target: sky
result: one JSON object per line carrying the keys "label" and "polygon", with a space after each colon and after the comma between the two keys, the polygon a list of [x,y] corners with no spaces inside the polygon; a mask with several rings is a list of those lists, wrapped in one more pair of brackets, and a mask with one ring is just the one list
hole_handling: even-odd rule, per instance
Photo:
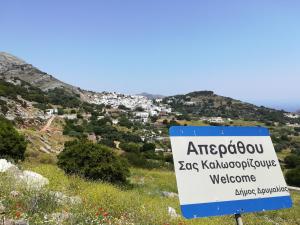
{"label": "sky", "polygon": [[63,0],[10,0],[0,2],[0,50],[17,56],[61,80],[88,90],[101,91],[113,91],[130,94],[145,92],[156,94],[169,95],[181,94],[201,90],[211,90],[218,94],[257,104],[293,111],[300,108],[300,0],[253,0],[249,1],[233,0],[179,0]]}

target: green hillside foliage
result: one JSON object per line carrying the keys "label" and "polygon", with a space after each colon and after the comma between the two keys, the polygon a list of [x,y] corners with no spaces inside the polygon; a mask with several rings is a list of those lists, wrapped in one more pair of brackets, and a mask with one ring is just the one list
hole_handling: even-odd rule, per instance
{"label": "green hillside foliage", "polygon": [[18,133],[11,123],[5,119],[1,117],[0,118],[0,158],[3,158],[11,160],[11,159],[16,160],[22,160],[24,159],[24,155],[26,148],[27,144],[25,141],[24,137]]}
{"label": "green hillside foliage", "polygon": [[[23,81],[16,85],[8,82],[0,78],[0,95],[18,102],[23,103],[18,100],[17,96],[21,96],[24,99],[28,101],[36,102],[35,107],[36,107],[42,110],[49,108],[49,104],[55,105],[59,105],[64,108],[79,108],[85,112],[92,113],[96,110],[100,110],[104,107],[101,105],[96,105],[87,103],[80,100],[80,96],[62,88],[57,88],[44,92],[40,89],[29,84]],[[5,114],[8,110],[7,106],[5,101],[0,100],[0,104],[1,112]]]}
{"label": "green hillside foliage", "polygon": [[185,95],[178,95],[164,98],[163,103],[169,103],[175,111],[177,111],[181,113],[185,116],[189,114],[194,117],[205,116],[211,117],[218,116],[226,118],[239,119],[251,120],[265,122],[271,121],[280,123],[293,122],[300,121],[299,119],[294,119],[288,118],[284,116],[284,111],[271,109],[262,106],[260,107],[250,104],[235,100],[231,98],[216,95],[211,91],[201,91],[197,92],[193,92]]}
{"label": "green hillside foliage", "polygon": [[90,142],[75,140],[77,141],[67,142],[64,149],[58,156],[58,166],[64,170],[68,174],[74,174],[79,175],[88,179],[95,180],[99,180],[114,183],[119,183],[123,184],[127,182],[127,178],[129,175],[129,170],[127,162],[122,158],[118,156],[109,148],[98,144],[94,144]]}

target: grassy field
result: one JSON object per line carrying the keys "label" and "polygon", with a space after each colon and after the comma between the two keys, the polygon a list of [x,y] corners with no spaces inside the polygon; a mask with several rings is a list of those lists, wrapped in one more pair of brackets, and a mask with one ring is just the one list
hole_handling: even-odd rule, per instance
{"label": "grassy field", "polygon": [[[60,191],[70,196],[79,195],[83,200],[82,205],[78,208],[70,206],[58,206],[52,210],[56,212],[65,211],[72,213],[77,218],[76,223],[72,222],[66,222],[66,224],[110,224],[167,225],[177,225],[181,224],[198,225],[223,225],[236,224],[232,216],[198,219],[188,221],[180,217],[173,220],[168,214],[168,207],[173,207],[180,215],[179,203],[177,198],[169,198],[162,195],[162,191],[173,192],[177,192],[175,176],[174,173],[169,171],[147,170],[133,168],[131,171],[131,185],[127,187],[118,187],[108,184],[97,182],[90,182],[74,176],[67,176],[58,168],[54,165],[23,163],[21,168],[32,170],[39,173],[48,178],[50,182],[49,189],[53,191]],[[300,193],[292,193],[294,204],[292,209],[254,214],[243,215],[244,223],[248,225],[272,225],[276,224],[285,225],[300,225]],[[99,215],[99,207],[101,212],[104,211],[111,217],[110,222],[105,222]],[[32,224],[39,224],[34,221]],[[42,224],[50,224],[48,223],[39,223]]]}

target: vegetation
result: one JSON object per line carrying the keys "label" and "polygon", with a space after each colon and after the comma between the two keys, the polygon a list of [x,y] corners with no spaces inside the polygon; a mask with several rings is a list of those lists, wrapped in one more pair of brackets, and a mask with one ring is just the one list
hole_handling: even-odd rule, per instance
{"label": "vegetation", "polygon": [[286,174],[286,181],[289,185],[294,186],[300,187],[300,167],[298,166],[297,168],[289,170]]}
{"label": "vegetation", "polygon": [[[0,174],[0,199],[7,209],[9,217],[17,219],[21,217],[28,220],[33,224],[46,224],[57,223],[52,214],[63,212],[71,215],[65,224],[165,224],[173,225],[184,224],[233,224],[233,217],[224,217],[186,221],[181,217],[171,217],[167,211],[168,207],[173,207],[179,215],[180,211],[178,197],[168,198],[163,196],[163,192],[177,192],[173,166],[172,153],[154,151],[158,148],[170,148],[169,140],[156,139],[154,135],[167,136],[169,126],[180,125],[209,125],[199,120],[200,116],[216,116],[229,117],[235,119],[224,125],[234,125],[269,126],[274,144],[289,185],[300,186],[300,128],[292,128],[282,125],[287,122],[300,122],[299,120],[286,118],[283,111],[274,110],[263,107],[258,107],[228,98],[218,96],[209,91],[192,93],[163,99],[165,103],[169,101],[175,111],[182,112],[169,116],[153,116],[149,123],[143,124],[133,120],[133,113],[124,106],[119,106],[120,112],[116,113],[109,110],[110,106],[96,105],[80,102],[80,96],[58,87],[45,93],[25,82],[15,85],[0,79],[0,95],[14,100],[26,107],[26,102],[20,100],[19,96],[26,100],[36,102],[35,107],[45,110],[53,105],[58,105],[59,109],[58,114],[72,113],[77,115],[77,119],[71,120],[62,120],[64,135],[56,134],[73,141],[66,142],[63,150],[56,159],[55,154],[42,153],[35,143],[42,138],[44,144],[48,141],[40,136],[33,136],[25,155],[27,162],[21,164],[24,169],[30,169],[42,174],[50,180],[50,187],[37,192],[32,192],[18,186],[14,186],[9,178],[4,174]],[[16,131],[11,123],[1,118],[0,123],[0,157],[23,161],[26,144],[23,136]],[[300,210],[300,193],[293,193],[294,207],[288,210],[245,215],[243,220],[248,224],[278,224],[293,225],[300,224],[299,216]],[[82,200],[81,206],[58,204],[53,197],[52,191],[60,191],[69,195],[78,195]],[[5,101],[0,100],[1,112],[5,114],[9,109]],[[10,194],[14,189],[22,193],[18,198],[13,198]],[[89,134],[93,135],[95,143],[89,142],[87,138]],[[59,148],[51,146],[54,150],[62,148],[65,139]],[[118,125],[112,122],[115,118],[119,119]],[[134,109],[143,112],[143,108]],[[91,113],[91,119],[86,115]],[[30,128],[25,131],[30,134]]]}
{"label": "vegetation", "polygon": [[19,134],[11,123],[5,119],[1,117],[0,118],[0,158],[10,159],[17,160],[23,160],[24,158],[24,154],[26,149],[26,145],[27,145],[23,136]]}
{"label": "vegetation", "polygon": [[129,175],[129,171],[128,166],[125,160],[112,152],[112,150],[104,146],[81,140],[76,140],[74,141],[68,142],[65,144],[65,148],[58,156],[58,166],[64,170],[68,174],[75,174],[93,180],[100,180],[113,183],[126,183]]}
{"label": "vegetation", "polygon": [[293,169],[297,167],[300,167],[300,156],[294,154],[290,154],[292,155],[287,155],[289,156],[285,157],[284,161],[286,168],[291,169]]}
{"label": "vegetation", "polygon": [[[130,182],[133,184],[131,188],[124,189],[107,183],[95,182],[89,181],[76,176],[66,176],[64,172],[53,165],[34,164],[30,163],[24,163],[22,167],[37,172],[48,178],[50,182],[49,187],[38,192],[29,192],[19,187],[14,186],[4,176],[0,176],[1,196],[5,196],[3,203],[7,208],[7,212],[6,217],[18,219],[22,218],[28,220],[30,224],[54,224],[58,222],[54,215],[59,214],[66,218],[63,224],[87,224],[91,225],[100,224],[115,224],[130,225],[134,224],[145,225],[153,224],[162,225],[166,224],[173,225],[183,224],[188,225],[213,225],[217,224],[230,225],[234,223],[234,218],[231,216],[186,220],[182,217],[172,218],[168,213],[168,207],[174,208],[179,215],[180,211],[178,198],[169,198],[162,195],[163,191],[172,192],[176,192],[176,182],[174,173],[169,171],[136,169],[131,170]],[[292,191],[292,196],[294,204],[294,208],[284,210],[250,214],[244,214],[243,219],[244,223],[250,225],[272,225],[276,224],[293,225],[300,224],[300,194]],[[59,191],[70,196],[78,196],[82,199],[82,203],[78,205],[70,204],[58,204],[50,193]],[[23,194],[17,197],[11,197],[10,193],[13,189]]]}
{"label": "vegetation", "polygon": [[214,116],[218,116],[226,118],[239,119],[243,119],[255,121],[266,122],[278,122],[282,124],[289,122],[300,122],[300,119],[293,119],[285,117],[284,111],[276,110],[267,108],[262,106],[258,107],[254,105],[241,102],[228,97],[224,97],[216,95],[211,91],[200,91],[198,92],[194,92],[184,95],[178,95],[164,98],[164,103],[169,103],[174,110],[175,111],[182,113],[182,117],[195,117],[206,116],[210,117]]}
{"label": "vegetation", "polygon": [[[80,96],[64,89],[65,88],[57,88],[44,92],[40,89],[33,86],[26,82],[22,81],[17,85],[8,82],[0,78],[0,96],[4,96],[8,98],[24,104],[24,103],[19,101],[18,96],[19,96],[28,101],[36,102],[37,104],[35,106],[43,110],[49,108],[49,104],[58,105],[62,106],[64,108],[68,107],[75,108],[81,108],[87,112],[93,112],[94,110],[98,110],[102,109],[103,105],[95,105],[87,103],[83,103],[80,99]],[[0,101],[0,105],[1,111],[5,114],[7,110],[6,104],[2,101]],[[17,81],[17,79],[14,80]]]}

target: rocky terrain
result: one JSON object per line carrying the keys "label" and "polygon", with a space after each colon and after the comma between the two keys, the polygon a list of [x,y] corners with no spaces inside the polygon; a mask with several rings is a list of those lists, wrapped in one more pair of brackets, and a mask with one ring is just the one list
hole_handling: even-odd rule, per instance
{"label": "rocky terrain", "polygon": [[57,88],[57,87],[61,87],[72,92],[79,94],[80,92],[78,88],[71,85],[65,83],[53,77],[53,76],[41,71],[32,65],[27,63],[24,61],[8,53],[0,52],[0,77],[5,78],[3,79],[18,78],[26,82],[45,91]]}
{"label": "rocky terrain", "polygon": [[151,100],[156,99],[161,99],[165,97],[165,96],[157,94],[152,94],[144,92],[141,93],[137,95],[143,96]]}

